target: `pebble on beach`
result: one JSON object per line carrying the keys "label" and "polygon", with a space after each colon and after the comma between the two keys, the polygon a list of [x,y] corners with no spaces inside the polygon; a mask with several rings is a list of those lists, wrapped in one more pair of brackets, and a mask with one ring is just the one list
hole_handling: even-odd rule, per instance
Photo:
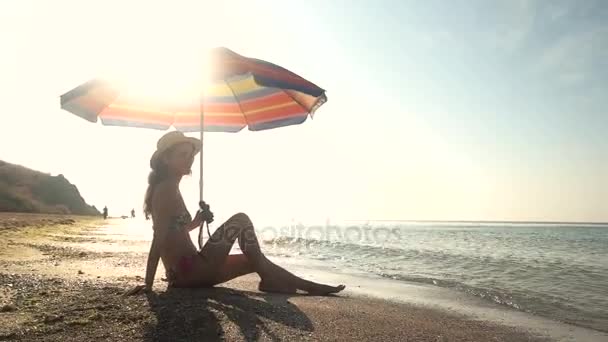
{"label": "pebble on beach", "polygon": [[8,305],[2,305],[4,306],[0,307],[0,312],[12,312],[17,310],[16,306],[15,306],[11,304],[6,304]]}

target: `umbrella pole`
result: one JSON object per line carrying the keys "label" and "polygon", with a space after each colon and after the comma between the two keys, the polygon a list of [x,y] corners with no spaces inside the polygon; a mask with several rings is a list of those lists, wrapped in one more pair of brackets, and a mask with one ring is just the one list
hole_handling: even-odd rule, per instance
{"label": "umbrella pole", "polygon": [[201,94],[200,113],[200,139],[201,143],[200,158],[200,166],[199,187],[199,201],[203,203],[203,151],[204,143],[203,145],[204,129],[204,93]]}
{"label": "umbrella pole", "polygon": [[[199,210],[204,210],[205,204],[203,200],[203,151],[204,143],[203,145],[204,131],[204,90],[201,90],[200,109],[200,136],[201,146],[199,159],[200,163],[199,188]],[[207,222],[202,222],[199,228],[198,240],[199,250],[202,250],[203,243],[202,239],[203,235],[203,227]],[[209,235],[209,228],[207,223],[207,230]]]}

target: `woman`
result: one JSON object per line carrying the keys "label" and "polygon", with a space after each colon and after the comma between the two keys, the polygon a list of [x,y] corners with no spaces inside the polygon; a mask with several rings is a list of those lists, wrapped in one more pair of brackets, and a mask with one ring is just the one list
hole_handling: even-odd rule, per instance
{"label": "woman", "polygon": [[[151,291],[159,259],[161,259],[167,272],[167,279],[170,287],[207,287],[222,283],[243,275],[255,272],[260,276],[259,290],[269,292],[294,293],[299,290],[315,295],[325,295],[342,291],[344,286],[332,286],[315,283],[298,277],[278,266],[266,258],[262,252],[253,226],[247,215],[240,213],[233,216],[216,230],[199,253],[190,238],[189,232],[203,224],[204,216],[199,212],[193,220],[186,208],[179,189],[179,184],[183,176],[191,173],[191,169],[195,155],[200,151],[200,140],[184,136],[181,132],[174,131],[166,134],[159,139],[156,150],[150,161],[152,170],[149,177],[149,186],[145,196],[144,212],[152,217],[154,234],[148,258],[145,280],[145,289]],[[238,255],[229,255],[232,246],[237,239],[243,254]]]}

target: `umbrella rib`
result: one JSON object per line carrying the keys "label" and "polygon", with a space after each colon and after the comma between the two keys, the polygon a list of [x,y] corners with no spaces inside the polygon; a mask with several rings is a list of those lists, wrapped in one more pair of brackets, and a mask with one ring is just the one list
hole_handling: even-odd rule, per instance
{"label": "umbrella rib", "polygon": [[249,126],[249,122],[246,114],[241,105],[240,101],[237,96],[234,90],[228,81],[224,80],[225,83],[230,90],[240,110],[243,115],[244,118],[247,125],[248,128]]}
{"label": "umbrella rib", "polygon": [[100,116],[111,104],[113,102],[117,99],[120,94],[117,94],[112,101],[110,101],[104,104],[102,108],[99,111],[97,115],[97,117],[101,117]]}
{"label": "umbrella rib", "polygon": [[311,117],[313,117],[315,112],[319,108],[325,103],[327,102],[327,97],[325,93],[324,93],[318,98],[317,98],[310,111]]}
{"label": "umbrella rib", "polygon": [[305,110],[307,114],[310,114],[310,112],[303,104],[298,101],[283,88],[278,88],[284,93],[288,96],[297,104],[303,109]]}
{"label": "umbrella rib", "polygon": [[[100,115],[109,107],[112,101],[103,104],[98,112],[96,113],[95,120],[94,122],[97,123],[98,121],[96,120],[103,120]],[[81,117],[80,115],[76,114],[76,115]],[[118,96],[119,95],[115,96],[118,97]],[[103,124],[103,121],[102,122]]]}

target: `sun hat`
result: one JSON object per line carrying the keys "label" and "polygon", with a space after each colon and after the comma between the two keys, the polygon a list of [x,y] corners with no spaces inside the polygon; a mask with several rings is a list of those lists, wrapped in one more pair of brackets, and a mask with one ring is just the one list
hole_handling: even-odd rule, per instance
{"label": "sun hat", "polygon": [[150,166],[154,168],[160,156],[166,151],[172,147],[178,144],[183,143],[191,143],[194,148],[194,155],[200,152],[201,146],[201,142],[199,139],[185,136],[182,132],[178,131],[172,131],[165,134],[158,140],[157,144],[157,148],[150,159]]}

